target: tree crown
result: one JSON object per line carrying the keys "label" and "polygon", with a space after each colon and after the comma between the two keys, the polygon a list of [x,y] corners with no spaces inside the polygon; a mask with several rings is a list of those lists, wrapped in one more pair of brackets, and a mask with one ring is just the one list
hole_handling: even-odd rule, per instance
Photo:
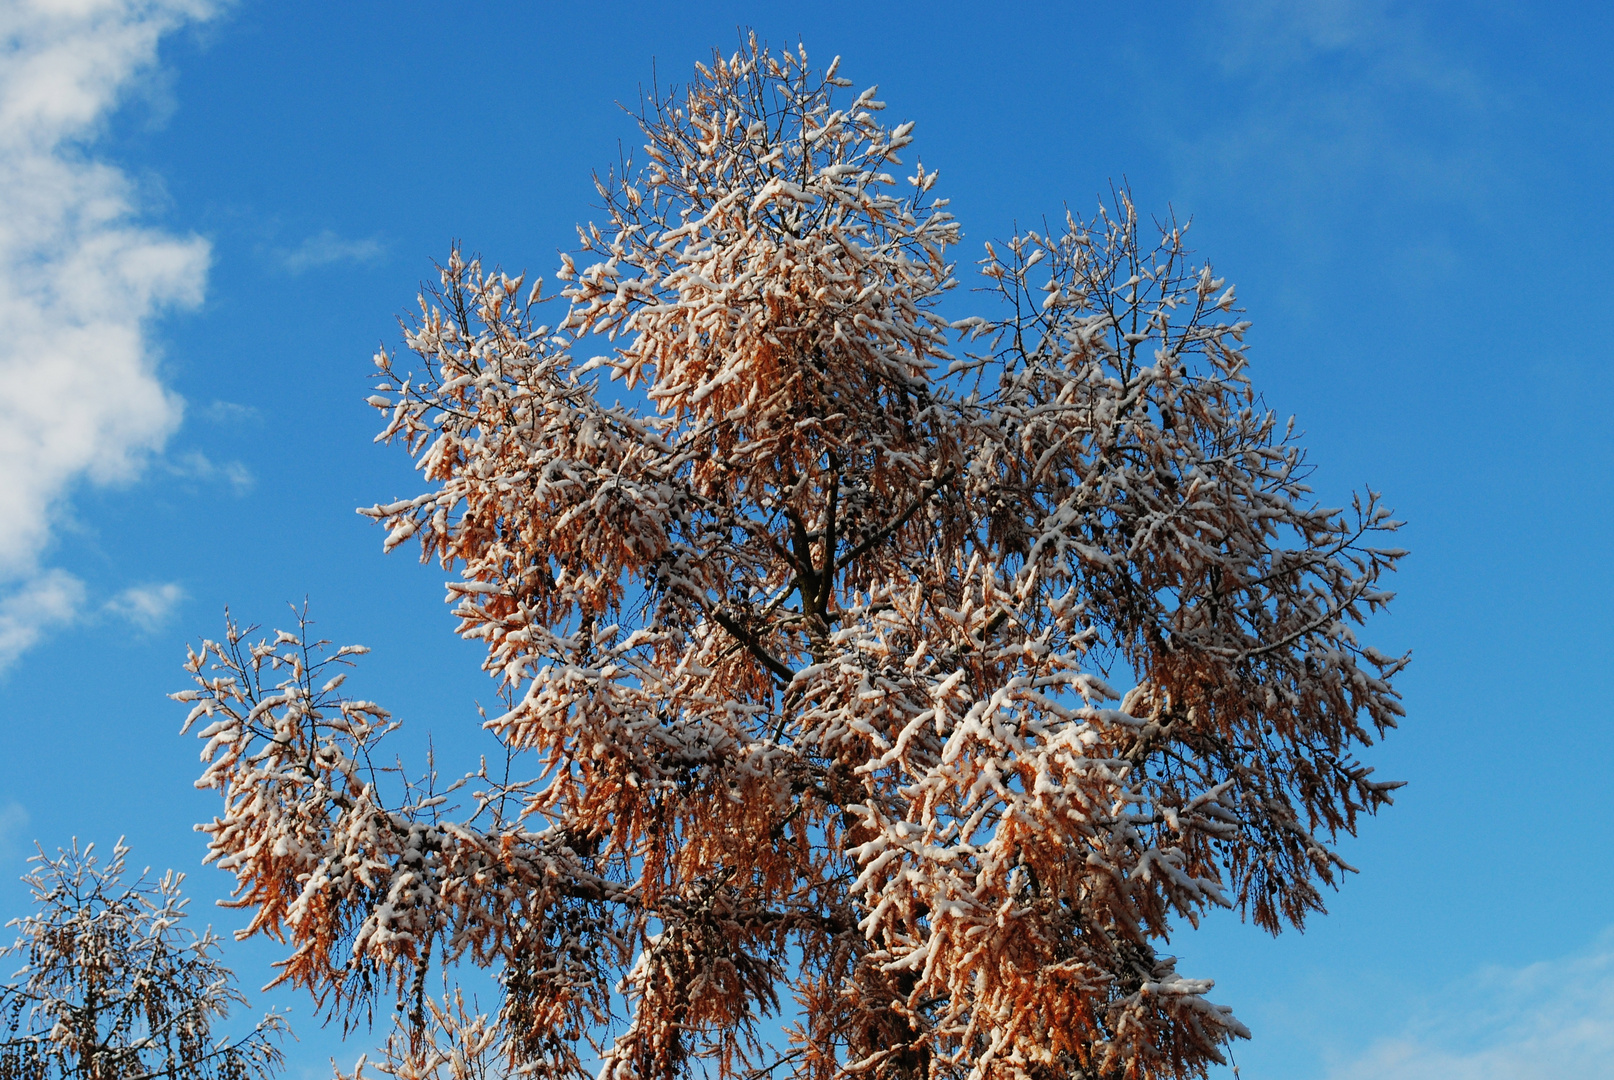
{"label": "tree crown", "polygon": [[[1377,541],[1398,526],[1370,491],[1342,512],[1311,501],[1301,447],[1252,392],[1233,291],[1185,247],[1186,224],[1143,228],[1125,192],[1102,214],[988,246],[980,269],[998,312],[947,324],[935,304],[956,282],[945,252],[960,236],[922,165],[897,182],[913,125],[883,126],[874,94],[752,42],[645,109],[646,167],[598,182],[607,219],[561,267],[563,315],[546,323],[541,291],[454,252],[405,337],[415,370],[383,350],[374,403],[423,473],[425,493],[363,511],[458,574],[447,586],[461,635],[480,640],[510,707],[488,721],[511,766],[468,776],[463,814],[430,781],[385,797],[368,760],[393,722],[378,705],[346,698],[303,632],[253,642],[239,629],[191,654],[193,713],[225,812],[206,828],[258,930],[290,938],[284,975],[347,1010],[388,986],[413,995],[417,1030],[431,1029],[422,984],[433,948],[501,971],[500,1038],[512,1066],[573,1074],[622,1008],[625,1022],[595,1047],[609,1080],[787,1067],[800,1078],[1200,1075],[1245,1028],[1158,949],[1175,921],[1233,905],[1269,931],[1302,921],[1345,867],[1333,841],[1391,798],[1354,754],[1402,713],[1390,680],[1403,663],[1359,644],[1352,627],[1390,599],[1378,582],[1403,553]],[[643,390],[646,407],[604,403],[605,376]],[[762,1022],[786,1014],[790,1047],[769,1053]],[[580,362],[571,350],[600,334],[612,353]]]}
{"label": "tree crown", "polygon": [[210,929],[199,936],[186,927],[181,873],[123,882],[127,849],[120,841],[105,864],[75,841],[71,849],[33,856],[34,870],[25,877],[37,909],[7,925],[20,928],[17,940],[0,954],[23,959],[23,967],[0,990],[0,1080],[41,1080],[76,1077],[98,1080],[151,1080],[176,1077],[236,1080],[271,1076],[282,1059],[274,1038],[288,1030],[281,1016],[270,1013],[242,1038],[215,1040],[212,1023],[227,1016],[232,1005],[245,1004],[230,972],[218,959],[218,939]]}

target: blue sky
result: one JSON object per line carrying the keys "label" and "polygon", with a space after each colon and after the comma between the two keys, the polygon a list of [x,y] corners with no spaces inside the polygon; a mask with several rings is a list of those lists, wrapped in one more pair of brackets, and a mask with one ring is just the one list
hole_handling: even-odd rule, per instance
{"label": "blue sky", "polygon": [[[1196,247],[1236,284],[1249,313],[1256,385],[1307,433],[1323,502],[1370,484],[1408,521],[1396,609],[1368,631],[1384,652],[1412,649],[1405,727],[1372,753],[1381,775],[1410,781],[1396,805],[1345,847],[1359,869],[1306,932],[1271,939],[1227,916],[1174,940],[1184,974],[1210,976],[1256,1037],[1235,1050],[1244,1078],[1614,1076],[1614,886],[1606,805],[1611,709],[1611,345],[1614,164],[1614,24],[1602,5],[1321,3],[649,5],[634,6],[72,0],[0,0],[0,441],[7,463],[0,496],[0,915],[21,913],[23,859],[33,844],[129,836],[135,861],[190,870],[197,916],[233,929],[241,914],[207,909],[229,879],[198,864],[214,797],[191,790],[198,746],[177,736],[184,642],[219,632],[226,603],[246,620],[273,623],[306,597],[325,635],[374,648],[353,684],[451,753],[475,746],[475,701],[492,695],[441,603],[443,573],[380,551],[381,533],[352,510],[417,490],[402,454],[370,445],[369,361],[455,237],[490,260],[548,276],[594,201],[589,175],[637,144],[623,111],[654,72],[671,81],[746,25],[880,87],[893,121],[916,120],[917,150],[964,224],[963,269],[986,241],[1070,206],[1085,213],[1123,176],[1143,209],[1192,215]],[[327,1056],[356,1057],[288,994],[255,999],[295,1007],[291,1077],[328,1075]],[[249,988],[267,982],[273,949],[257,942],[227,954]]]}

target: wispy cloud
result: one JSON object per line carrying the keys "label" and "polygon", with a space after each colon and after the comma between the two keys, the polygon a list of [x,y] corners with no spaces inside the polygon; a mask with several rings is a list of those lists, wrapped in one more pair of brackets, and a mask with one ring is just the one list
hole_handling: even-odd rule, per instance
{"label": "wispy cloud", "polygon": [[0,863],[8,863],[20,857],[25,849],[27,829],[30,823],[30,817],[24,806],[14,801],[9,801],[0,805]]}
{"label": "wispy cloud", "polygon": [[209,260],[208,242],[141,224],[133,184],[123,172],[93,155],[93,140],[106,116],[152,67],[160,37],[181,25],[213,13],[209,0],[83,0],[77,3],[13,0],[0,6],[0,217],[0,397],[0,545],[0,665],[7,663],[50,628],[73,619],[85,592],[66,572],[41,565],[58,515],[75,483],[117,483],[134,477],[180,422],[183,403],[159,380],[149,321],[165,309],[195,305],[203,296]]}
{"label": "wispy cloud", "polygon": [[1360,1057],[1340,1064],[1327,1074],[1330,1080],[1556,1080],[1566,1077],[1608,1076],[1614,1056],[1614,934],[1607,934],[1583,954],[1517,969],[1491,968],[1463,980],[1432,988],[1419,1014],[1404,1031],[1374,1044]]}
{"label": "wispy cloud", "polygon": [[143,631],[150,632],[161,626],[186,597],[185,591],[176,583],[154,583],[127,588],[106,603],[103,610],[108,614],[124,619]]}
{"label": "wispy cloud", "polygon": [[213,400],[198,411],[203,418],[212,423],[226,425],[261,422],[262,417],[259,409],[253,406],[220,400]]}
{"label": "wispy cloud", "polygon": [[1243,0],[1220,4],[1220,16],[1231,32],[1229,47],[1221,53],[1221,62],[1227,71],[1259,77],[1262,81],[1294,90],[1295,69],[1333,61],[1343,65],[1334,84],[1354,93],[1379,89],[1397,90],[1414,87],[1479,106],[1485,99],[1482,81],[1449,54],[1414,11],[1383,0],[1313,0],[1304,4],[1274,0]]}
{"label": "wispy cloud", "polygon": [[1236,0],[1225,0],[1206,10],[1219,73],[1232,90],[1231,105],[1206,124],[1197,119],[1169,136],[1188,196],[1200,185],[1231,186],[1269,213],[1280,212],[1311,233],[1318,210],[1340,203],[1344,192],[1354,192],[1350,205],[1368,208],[1409,199],[1481,212],[1495,196],[1499,173],[1484,138],[1476,137],[1503,107],[1481,76],[1416,8],[1382,0]]}
{"label": "wispy cloud", "polygon": [[46,634],[69,624],[77,618],[84,604],[86,589],[82,582],[60,569],[38,572],[13,585],[0,596],[0,671],[4,671],[24,652],[35,644]]}
{"label": "wispy cloud", "polygon": [[235,460],[216,462],[201,452],[193,450],[177,455],[167,461],[167,468],[174,475],[202,481],[226,481],[238,495],[244,494],[251,489],[255,481],[254,475],[244,463]]}
{"label": "wispy cloud", "polygon": [[275,255],[282,268],[295,275],[307,270],[342,263],[366,264],[378,260],[384,253],[384,246],[378,239],[346,239],[327,229],[305,240],[294,248],[276,250]]}

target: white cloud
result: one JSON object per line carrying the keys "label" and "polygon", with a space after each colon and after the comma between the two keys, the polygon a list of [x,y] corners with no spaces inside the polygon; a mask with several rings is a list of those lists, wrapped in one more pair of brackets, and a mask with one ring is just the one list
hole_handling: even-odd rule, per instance
{"label": "white cloud", "polygon": [[112,483],[132,478],[179,424],[183,403],[159,380],[148,322],[165,309],[195,305],[203,298],[210,248],[202,237],[174,235],[140,223],[133,185],[123,172],[89,152],[100,123],[152,66],[161,35],[214,10],[209,0],[2,0],[0,6],[0,217],[0,457],[7,465],[0,473],[0,664],[6,663],[52,625],[72,620],[84,589],[61,570],[43,570],[41,560],[67,496],[78,482]]}
{"label": "white cloud", "polygon": [[104,609],[107,613],[125,619],[140,629],[149,632],[159,627],[186,596],[185,591],[176,583],[154,583],[127,588],[105,604]]}
{"label": "white cloud", "polygon": [[327,228],[294,248],[277,252],[278,260],[284,269],[294,274],[310,269],[343,262],[356,263],[373,262],[383,254],[384,246],[376,239],[346,240]]}
{"label": "white cloud", "polygon": [[82,609],[86,593],[84,584],[68,573],[58,569],[36,573],[0,595],[0,672],[8,667],[17,657],[35,644],[45,633],[71,623]]}
{"label": "white cloud", "polygon": [[1607,934],[1585,954],[1517,969],[1490,968],[1468,979],[1439,988],[1427,999],[1421,1014],[1398,1036],[1378,1042],[1358,1058],[1335,1066],[1327,1075],[1330,1080],[1514,1080],[1560,1080],[1565,1077],[1614,1076],[1614,934]]}

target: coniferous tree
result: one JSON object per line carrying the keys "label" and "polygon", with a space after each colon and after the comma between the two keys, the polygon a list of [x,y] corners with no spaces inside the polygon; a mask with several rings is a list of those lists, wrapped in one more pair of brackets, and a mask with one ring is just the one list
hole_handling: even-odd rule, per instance
{"label": "coniferous tree", "polygon": [[[1370,492],[1342,512],[1313,502],[1300,446],[1252,391],[1233,290],[1190,254],[1177,221],[1145,229],[1124,192],[1102,214],[988,245],[978,270],[996,307],[950,323],[937,308],[956,281],[947,253],[961,233],[920,162],[899,182],[914,125],[884,126],[874,92],[752,43],[646,107],[644,169],[599,181],[606,217],[563,262],[555,317],[535,286],[453,254],[405,338],[413,360],[381,352],[375,403],[424,476],[424,493],[365,511],[447,568],[459,634],[480,641],[510,707],[486,722],[512,763],[442,792],[429,780],[388,793],[368,763],[393,721],[377,704],[344,698],[331,663],[299,630],[255,643],[239,628],[191,655],[192,701],[224,812],[205,829],[260,931],[292,943],[283,974],[344,1012],[396,991],[413,1015],[387,1066],[404,1076],[457,1067],[430,1034],[468,1031],[423,995],[433,955],[494,968],[502,981],[496,1045],[511,1067],[575,1075],[598,1053],[606,1080],[645,1080],[682,1074],[904,1077],[1168,1077],[1200,1075],[1245,1028],[1161,947],[1174,923],[1232,906],[1269,931],[1303,923],[1345,867],[1334,840],[1391,799],[1355,754],[1402,715],[1390,679],[1403,663],[1359,643],[1353,627],[1389,600],[1379,581],[1402,554],[1379,539],[1398,526]],[[767,1016],[788,1023],[786,1045],[769,1044]],[[609,404],[610,379],[645,403]]]}
{"label": "coniferous tree", "polygon": [[37,910],[8,924],[20,928],[15,944],[0,950],[0,958],[21,958],[23,967],[0,990],[0,1080],[175,1080],[243,1080],[270,1077],[282,1060],[275,1040],[288,1029],[280,1015],[269,1013],[243,1037],[215,1040],[212,1025],[244,1000],[231,973],[218,959],[218,939],[210,930],[199,936],[184,926],[183,875],[169,872],[156,880],[123,881],[127,848],[120,842],[105,865],[75,841],[72,849],[34,856],[35,869],[26,876]]}

